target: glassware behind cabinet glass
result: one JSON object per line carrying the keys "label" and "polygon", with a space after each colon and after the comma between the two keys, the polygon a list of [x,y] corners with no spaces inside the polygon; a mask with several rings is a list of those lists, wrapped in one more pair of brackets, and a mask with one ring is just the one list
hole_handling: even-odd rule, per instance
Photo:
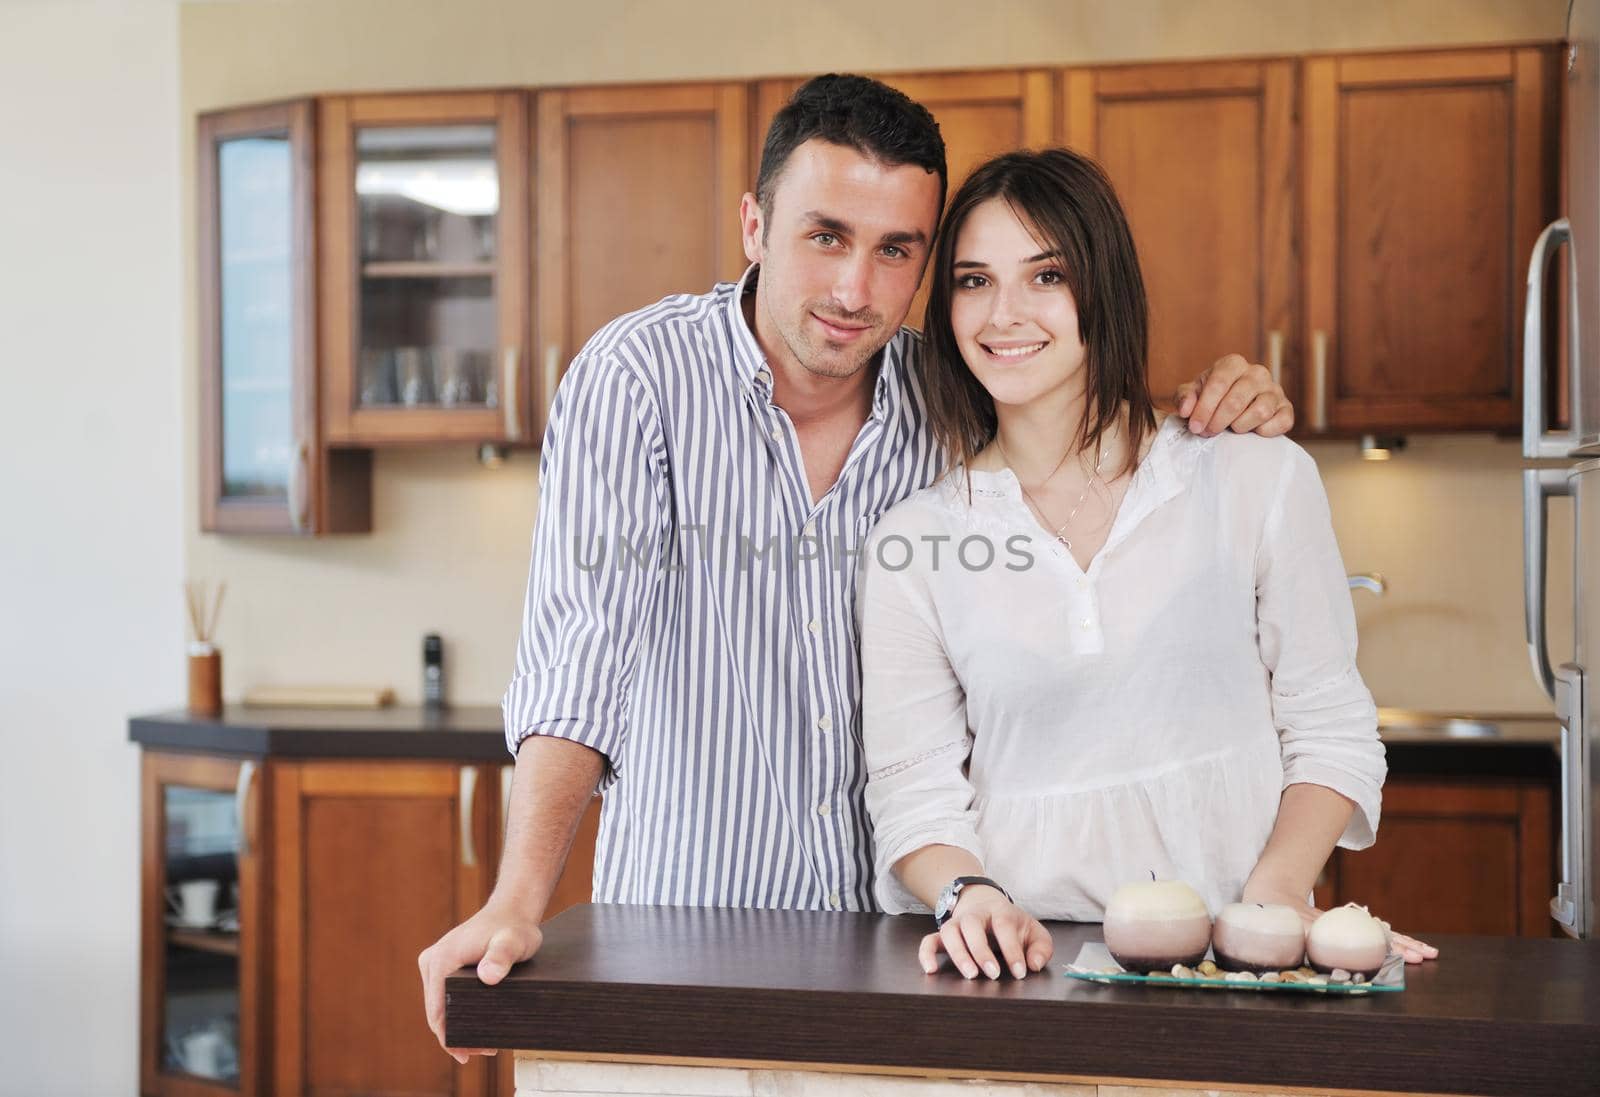
{"label": "glassware behind cabinet glass", "polygon": [[491,362],[497,341],[496,260],[498,255],[499,195],[495,125],[473,124],[363,127],[356,130],[356,192],[361,256],[358,401],[361,406],[438,407],[492,407],[487,384],[478,378],[479,362]]}

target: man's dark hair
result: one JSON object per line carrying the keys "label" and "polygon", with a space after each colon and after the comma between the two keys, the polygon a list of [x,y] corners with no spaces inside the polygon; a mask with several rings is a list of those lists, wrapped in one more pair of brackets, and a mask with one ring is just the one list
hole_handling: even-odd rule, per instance
{"label": "man's dark hair", "polygon": [[827,74],[806,81],[775,116],[765,138],[755,193],[764,214],[770,219],[772,190],[793,150],[814,137],[852,149],[888,165],[914,165],[937,174],[939,181],[939,209],[943,208],[947,186],[945,147],[937,122],[926,108],[886,84],[863,76]]}

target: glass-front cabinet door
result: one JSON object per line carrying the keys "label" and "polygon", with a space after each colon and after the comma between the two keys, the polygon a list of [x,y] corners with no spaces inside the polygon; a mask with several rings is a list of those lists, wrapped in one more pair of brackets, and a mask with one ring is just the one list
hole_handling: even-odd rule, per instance
{"label": "glass-front cabinet door", "polygon": [[529,304],[527,107],[522,94],[487,93],[336,98],[320,101],[320,178],[323,291],[321,321],[326,422],[331,442],[348,445],[459,440],[517,443],[527,440],[528,381],[525,357]]}
{"label": "glass-front cabinet door", "polygon": [[263,1011],[259,1009],[264,934],[259,843],[260,766],[256,761],[149,751],[144,754],[142,780],[142,916],[141,1091],[147,1095],[253,1094],[264,1091],[260,1085]]}
{"label": "glass-front cabinet door", "polygon": [[355,532],[370,529],[368,454],[327,454],[319,444],[315,348],[312,190],[313,108],[309,100],[221,112],[200,117],[197,155],[201,476],[201,527],[208,532],[267,533]]}

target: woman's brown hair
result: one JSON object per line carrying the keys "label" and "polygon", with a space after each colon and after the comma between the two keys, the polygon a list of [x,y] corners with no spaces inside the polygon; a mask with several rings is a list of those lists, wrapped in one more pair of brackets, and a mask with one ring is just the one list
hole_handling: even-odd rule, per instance
{"label": "woman's brown hair", "polygon": [[956,243],[965,221],[981,203],[1002,198],[1045,251],[1058,255],[1064,281],[1075,301],[1085,356],[1087,405],[1074,450],[1097,448],[1103,435],[1115,425],[1126,402],[1128,453],[1120,475],[1136,466],[1145,435],[1156,427],[1147,378],[1148,336],[1147,300],[1131,232],[1110,180],[1093,160],[1063,148],[1006,153],[979,166],[962,184],[952,199],[934,253],[922,367],[931,428],[953,466],[966,466],[995,436],[998,422],[993,400],[964,362],[950,323]]}

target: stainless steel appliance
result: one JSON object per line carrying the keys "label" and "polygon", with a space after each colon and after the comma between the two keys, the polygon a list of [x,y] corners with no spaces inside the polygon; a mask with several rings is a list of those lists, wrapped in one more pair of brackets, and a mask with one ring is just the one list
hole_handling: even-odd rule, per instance
{"label": "stainless steel appliance", "polygon": [[[1572,937],[1593,937],[1600,928],[1595,892],[1600,874],[1600,0],[1574,0],[1569,11],[1565,81],[1566,216],[1544,229],[1530,259],[1525,324],[1523,454],[1532,463],[1524,469],[1525,612],[1527,637],[1535,675],[1555,703],[1561,726],[1561,808],[1560,879],[1551,914]],[[1544,346],[1542,323],[1547,311],[1546,276],[1552,256],[1564,250],[1566,260],[1565,351],[1569,365],[1567,430],[1547,431],[1545,365],[1554,348]],[[1571,608],[1575,642],[1573,660],[1553,668],[1546,642],[1546,562],[1574,568],[1574,600]],[[1574,509],[1573,544],[1547,546],[1547,501],[1555,495],[1571,495]]]}

